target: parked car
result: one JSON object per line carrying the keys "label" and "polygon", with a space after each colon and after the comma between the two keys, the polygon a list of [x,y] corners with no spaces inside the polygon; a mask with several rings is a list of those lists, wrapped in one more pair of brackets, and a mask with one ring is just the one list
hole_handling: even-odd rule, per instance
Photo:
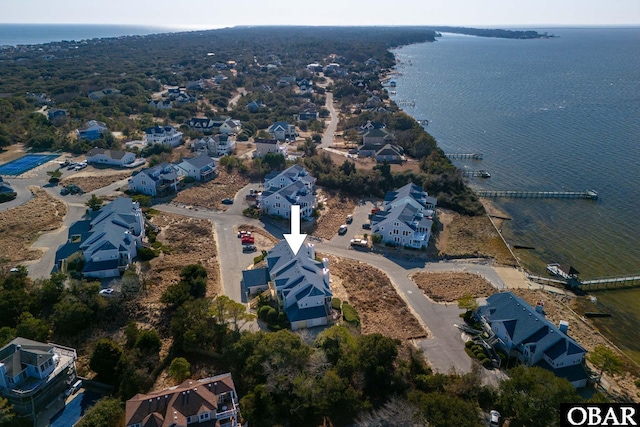
{"label": "parked car", "polygon": [[251,235],[251,233],[250,231],[242,230],[240,232],[239,230],[237,237],[240,238],[247,235]]}
{"label": "parked car", "polygon": [[343,235],[347,233],[348,229],[348,228],[346,224],[342,224],[344,225],[341,225],[338,231],[339,236],[340,235]]}
{"label": "parked car", "polygon": [[371,224],[369,223],[363,223],[362,225],[362,229],[365,229],[370,230],[371,228]]}
{"label": "parked car", "polygon": [[107,288],[99,291],[99,295],[106,296],[110,296],[114,293],[114,289],[112,288]]}
{"label": "parked car", "polygon": [[60,191],[60,194],[64,196],[64,195],[68,195],[70,192],[68,188],[66,187],[62,187]]}
{"label": "parked car", "polygon": [[351,239],[350,243],[352,246],[367,247],[369,246],[368,240],[364,239],[354,238],[356,239]]}
{"label": "parked car", "polygon": [[256,251],[256,246],[254,245],[248,244],[250,245],[243,245],[243,249],[242,247],[243,252],[252,252]]}
{"label": "parked car", "polygon": [[351,224],[353,221],[353,215],[347,215],[346,219],[346,223],[349,224]]}
{"label": "parked car", "polygon": [[500,425],[499,422],[500,417],[501,415],[498,411],[494,410],[491,410],[490,413],[490,421],[489,426],[492,427],[496,427]]}
{"label": "parked car", "polygon": [[255,243],[255,240],[253,236],[251,235],[246,235],[241,238],[241,242],[243,245],[246,244],[251,244]]}
{"label": "parked car", "polygon": [[229,198],[225,198],[223,199],[222,200],[222,204],[229,205],[233,204],[233,199]]}

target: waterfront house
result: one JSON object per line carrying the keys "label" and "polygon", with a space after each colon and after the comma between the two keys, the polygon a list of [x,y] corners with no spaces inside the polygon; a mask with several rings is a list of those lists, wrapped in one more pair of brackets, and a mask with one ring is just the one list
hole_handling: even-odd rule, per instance
{"label": "waterfront house", "polygon": [[387,162],[388,163],[401,163],[403,158],[401,148],[396,145],[391,144],[387,144],[374,153],[376,154],[374,156],[376,162],[381,163]]}
{"label": "waterfront house", "polygon": [[255,139],[255,150],[252,157],[258,158],[262,158],[268,153],[281,154],[286,157],[287,155],[287,148],[285,144],[281,143],[275,139]]}
{"label": "waterfront house", "polygon": [[426,248],[429,242],[433,221],[424,215],[416,208],[409,203],[405,203],[380,212],[376,213],[371,220],[371,226],[372,232],[381,236],[383,242],[398,246],[402,246],[417,249]]}
{"label": "waterfront house", "polygon": [[543,302],[539,302],[535,309],[523,300],[510,292],[501,292],[488,297],[485,304],[479,307],[474,314],[490,335],[488,342],[505,353],[509,359],[514,358],[524,365],[529,366],[538,366],[551,371],[557,376],[565,378],[577,388],[587,386],[588,376],[584,366],[584,362],[587,351],[568,335],[568,322],[560,321],[558,327],[545,318]]}
{"label": "waterfront house", "polygon": [[90,218],[81,220],[71,225],[69,229],[67,242],[59,247],[56,253],[56,264],[58,271],[66,273],[69,263],[80,255],[84,262],[82,273],[84,277],[93,277],[100,278],[117,277],[124,272],[135,257],[145,235],[144,224],[144,217],[138,202],[134,202],[130,198],[120,197],[96,211],[91,212]]}
{"label": "waterfront house", "polygon": [[296,131],[295,126],[290,124],[286,122],[276,122],[268,128],[267,132],[275,139],[281,141],[290,140],[294,140],[299,135]]}
{"label": "waterfront house", "polygon": [[384,199],[383,206],[384,210],[389,210],[395,207],[402,206],[406,204],[410,204],[420,212],[428,217],[432,217],[435,213],[437,199],[428,195],[428,193],[419,186],[411,182],[396,190],[387,192]]}
{"label": "waterfront house", "polygon": [[[386,130],[386,128],[375,128],[371,129],[365,129],[359,132],[362,137],[362,144],[365,146],[369,144],[380,144],[383,146],[386,144],[392,144],[395,142],[395,138],[391,132]],[[373,153],[370,154],[373,155]]]}
{"label": "waterfront house", "polygon": [[16,414],[34,419],[38,413],[48,407],[60,398],[64,399],[64,393],[76,379],[76,371],[75,362],[77,358],[75,349],[51,343],[47,344],[19,337],[13,340],[0,349],[0,397],[7,399]]}
{"label": "waterfront house", "polygon": [[369,119],[365,124],[361,125],[361,131],[366,131],[376,129],[382,129],[387,128],[385,124],[381,122],[373,122]]}
{"label": "waterfront house", "polygon": [[265,257],[267,265],[265,270],[251,274],[243,272],[243,288],[248,295],[250,289],[256,290],[266,288],[271,289],[271,294],[286,315],[291,325],[292,330],[317,326],[326,325],[331,322],[331,305],[332,293],[330,287],[330,275],[328,261],[325,257],[320,263],[315,258],[315,250],[312,244],[304,245],[295,256],[287,242],[283,240],[277,244]]}
{"label": "waterfront house", "polygon": [[88,96],[91,100],[96,101],[106,96],[118,95],[122,92],[120,90],[113,88],[108,88],[101,90],[92,92],[88,94]]}
{"label": "waterfront house", "polygon": [[192,158],[186,158],[176,165],[178,174],[182,176],[187,176],[192,177],[198,181],[205,182],[214,178],[216,173],[216,166],[214,161],[208,154],[202,153],[197,156]]}
{"label": "waterfront house", "polygon": [[78,139],[84,139],[92,141],[96,140],[102,137],[103,135],[108,133],[108,129],[105,123],[94,120],[90,120],[81,127],[76,130],[76,132]]}
{"label": "waterfront house", "polygon": [[299,205],[301,217],[307,220],[312,219],[313,210],[316,206],[316,199],[311,190],[301,181],[296,181],[282,188],[272,188],[266,189],[259,198],[259,207],[264,214],[286,218],[290,218],[291,205]]}
{"label": "waterfront house", "polygon": [[143,394],[137,394],[126,402],[125,415],[125,427],[185,427],[189,425],[201,425],[205,427],[240,427],[240,415],[239,400],[231,374],[224,374],[197,380],[188,379],[176,386]]}
{"label": "waterfront house", "polygon": [[178,175],[175,166],[165,162],[150,168],[143,169],[133,174],[129,181],[129,190],[139,193],[149,195],[155,197],[160,197],[177,192]]}
{"label": "waterfront house", "polygon": [[87,153],[86,158],[87,163],[92,164],[106,165],[124,167],[132,164],[136,161],[136,156],[134,153],[130,152],[115,150],[110,150],[98,148],[93,148]]}
{"label": "waterfront house", "polygon": [[280,172],[276,171],[273,171],[267,175],[264,180],[264,189],[277,189],[286,187],[295,182],[300,181],[311,191],[312,191],[316,181],[316,178],[312,177],[307,170],[298,164],[295,164],[290,167]]}
{"label": "waterfront house", "polygon": [[176,130],[176,128],[172,126],[154,126],[146,129],[145,134],[145,141],[149,144],[161,144],[173,147],[177,147],[181,144],[182,140],[183,133]]}

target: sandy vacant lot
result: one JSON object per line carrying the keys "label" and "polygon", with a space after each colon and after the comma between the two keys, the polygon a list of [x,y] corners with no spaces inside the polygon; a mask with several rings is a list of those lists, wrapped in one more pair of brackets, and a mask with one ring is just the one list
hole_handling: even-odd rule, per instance
{"label": "sandy vacant lot", "polygon": [[221,203],[222,199],[227,198],[234,198],[237,192],[250,183],[249,179],[245,176],[240,174],[235,171],[228,173],[224,166],[217,177],[211,181],[200,185],[195,185],[179,192],[177,196],[173,199],[174,202],[186,205],[196,206],[208,209],[222,210],[226,210],[227,206]]}
{"label": "sandy vacant lot", "polygon": [[319,200],[323,199],[324,208],[320,212],[320,216],[317,221],[310,234],[325,239],[331,239],[338,231],[340,225],[345,224],[346,216],[353,213],[357,203],[357,199],[353,197],[345,196],[338,192],[326,190],[322,190],[318,195]]}
{"label": "sandy vacant lot", "polygon": [[[65,185],[73,184],[78,186],[86,193],[112,184],[115,182],[129,178],[133,171],[110,171],[96,170],[96,173],[90,172],[75,175],[61,180],[61,185]],[[113,172],[111,173],[105,173],[107,172]]]}
{"label": "sandy vacant lot", "polygon": [[410,277],[422,291],[431,299],[436,302],[455,302],[467,294],[477,298],[489,296],[497,291],[488,281],[481,276],[469,273],[439,272],[419,272]]}
{"label": "sandy vacant lot", "polygon": [[361,330],[363,334],[377,333],[404,341],[414,338],[427,336],[428,332],[418,321],[405,303],[396,292],[387,275],[380,270],[360,262],[328,255],[318,254],[320,258],[329,258],[329,268],[331,272],[332,282],[331,286],[337,296],[348,301],[358,312],[361,322]]}
{"label": "sandy vacant lot", "polygon": [[0,238],[1,258],[12,263],[17,263],[28,260],[34,260],[41,257],[41,252],[37,250],[29,250],[30,246],[40,233],[54,230],[60,227],[67,212],[66,204],[53,197],[40,188],[34,186],[28,188],[35,197],[25,204],[0,213]]}

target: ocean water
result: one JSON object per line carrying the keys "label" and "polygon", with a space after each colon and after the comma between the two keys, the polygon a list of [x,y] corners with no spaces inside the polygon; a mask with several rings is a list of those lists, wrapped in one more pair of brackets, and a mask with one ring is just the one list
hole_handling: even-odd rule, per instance
{"label": "ocean water", "polygon": [[394,51],[399,61],[395,100],[415,101],[415,107],[404,109],[416,118],[430,120],[428,129],[445,152],[479,152],[485,154],[482,161],[454,161],[459,167],[471,170],[485,169],[493,175],[490,179],[472,178],[469,183],[475,188],[484,189],[559,191],[582,191],[594,188],[599,194],[599,200],[494,199],[497,205],[511,215],[514,220],[505,222],[503,232],[510,243],[536,247],[534,251],[518,250],[518,256],[527,268],[536,273],[543,273],[547,262],[571,263],[580,273],[583,279],[640,273],[640,72],[640,28],[588,29],[540,29],[555,34],[558,38],[534,40],[505,40],[446,34],[436,42],[406,46]]}
{"label": "ocean water", "polygon": [[73,40],[77,41],[87,39],[115,37],[129,35],[145,35],[159,33],[163,33],[179,31],[175,28],[164,27],[113,25],[58,24],[8,24],[0,23],[0,46],[7,45],[15,46],[21,44],[39,44],[65,40],[69,41]]}

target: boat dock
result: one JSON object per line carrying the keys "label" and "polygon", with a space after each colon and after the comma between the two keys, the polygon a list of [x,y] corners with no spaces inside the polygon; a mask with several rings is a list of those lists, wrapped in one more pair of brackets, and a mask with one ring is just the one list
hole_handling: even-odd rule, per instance
{"label": "boat dock", "polygon": [[465,177],[475,177],[490,178],[491,174],[488,172],[484,170],[471,171],[467,170],[462,170],[462,175]]}
{"label": "boat dock", "polygon": [[450,159],[463,159],[482,160],[483,158],[483,154],[479,153],[449,153],[444,155]]}
{"label": "boat dock", "polygon": [[537,283],[555,286],[564,286],[569,285],[587,292],[603,290],[622,289],[640,287],[640,275],[608,277],[582,281],[574,278],[564,279],[555,279],[527,274],[526,278],[531,281]]}
{"label": "boat dock", "polygon": [[553,198],[557,199],[568,198],[573,198],[594,200],[598,200],[598,193],[593,190],[588,190],[580,192],[570,191],[530,191],[508,190],[477,190],[476,192],[479,197],[484,197],[491,198],[496,197],[519,198]]}
{"label": "boat dock", "polygon": [[400,107],[407,107],[414,108],[415,106],[415,101],[403,100],[399,100],[397,101],[393,101]]}

